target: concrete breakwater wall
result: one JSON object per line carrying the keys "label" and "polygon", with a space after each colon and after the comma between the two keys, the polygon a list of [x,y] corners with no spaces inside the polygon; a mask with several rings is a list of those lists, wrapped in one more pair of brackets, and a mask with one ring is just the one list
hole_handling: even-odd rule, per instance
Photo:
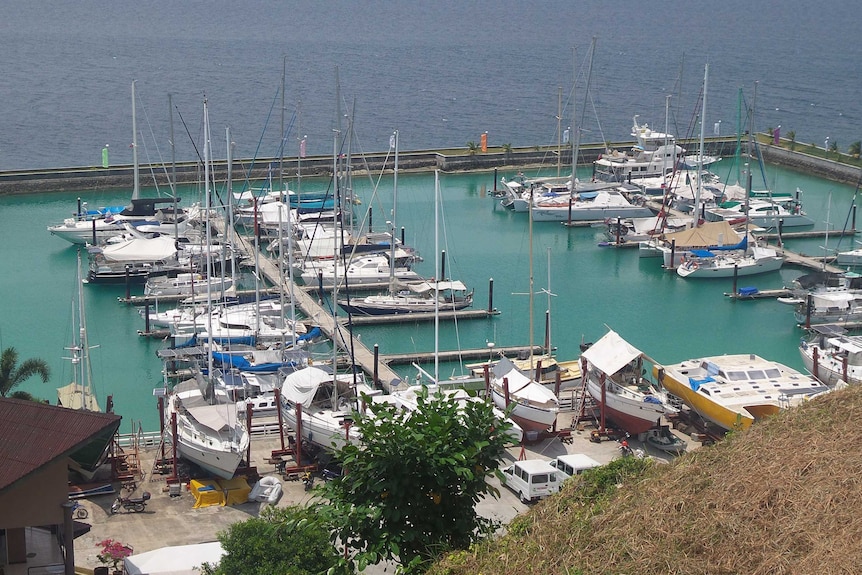
{"label": "concrete breakwater wall", "polygon": [[[551,146],[513,149],[492,148],[485,152],[462,149],[399,152],[399,171],[430,171],[438,169],[445,172],[492,170],[496,168],[513,169],[539,167],[570,166],[572,149],[566,148],[559,150]],[[122,187],[131,188],[134,182],[133,165],[120,165],[107,168],[94,167],[61,168],[38,170],[20,170],[0,172],[0,195],[38,193],[57,191],[83,191]],[[271,158],[234,160],[232,168],[233,189],[240,191],[247,182],[265,180],[270,173],[276,174],[282,169],[285,180],[294,180],[300,171],[303,177],[329,177],[333,170],[333,158],[324,156],[301,158]],[[141,186],[168,186],[174,170],[178,184],[199,183],[203,178],[203,166],[196,162],[182,162],[173,167],[169,165],[140,165]],[[375,173],[394,170],[394,158],[391,153],[381,152],[352,157],[351,164],[354,174]],[[710,138],[705,144],[705,154],[728,156],[735,153],[736,138]],[[579,149],[578,165],[591,165],[606,149],[604,143],[582,145]],[[227,181],[227,160],[215,160],[212,167],[213,177],[216,181]],[[699,145],[693,141],[679,141],[691,154]],[[628,150],[635,142],[609,144],[613,149]]]}
{"label": "concrete breakwater wall", "polygon": [[841,183],[856,185],[862,178],[862,170],[858,167],[849,165],[772,145],[760,145],[764,161]]}

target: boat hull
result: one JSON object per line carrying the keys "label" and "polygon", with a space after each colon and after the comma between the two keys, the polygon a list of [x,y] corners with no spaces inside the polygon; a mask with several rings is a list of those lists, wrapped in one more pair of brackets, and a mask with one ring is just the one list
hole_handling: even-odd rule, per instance
{"label": "boat hull", "polygon": [[[547,409],[521,402],[513,402],[514,404],[509,416],[512,420],[520,426],[524,433],[533,432],[543,432],[550,428],[556,421],[557,409]],[[500,409],[505,411],[508,407],[503,392],[492,385],[491,391],[494,404]]]}
{"label": "boat hull", "polygon": [[684,263],[677,268],[677,274],[684,278],[699,279],[739,277],[761,274],[779,270],[783,264],[784,258],[777,256],[763,258],[753,261],[744,261],[738,265],[696,265],[692,262]]}
{"label": "boat hull", "polygon": [[746,430],[754,421],[774,415],[785,408],[797,405],[830,389],[809,375],[804,375],[784,365],[761,358],[753,354],[736,354],[693,359],[669,366],[654,365],[653,374],[667,392],[679,398],[704,419],[726,430]]}
{"label": "boat hull", "polygon": [[601,383],[590,378],[587,385],[587,389],[594,401],[605,410],[605,416],[630,434],[634,435],[643,433],[661,424],[661,418],[665,412],[664,405],[629,399],[612,392],[605,392],[603,405]]}
{"label": "boat hull", "polygon": [[[357,428],[346,424],[349,420],[352,424],[352,414],[319,410],[311,411],[302,410],[302,416],[301,433],[302,439],[326,450],[342,449],[348,442],[352,444],[360,442],[361,438]],[[297,429],[296,405],[292,402],[285,400],[282,396],[281,411],[283,420],[293,429]]]}

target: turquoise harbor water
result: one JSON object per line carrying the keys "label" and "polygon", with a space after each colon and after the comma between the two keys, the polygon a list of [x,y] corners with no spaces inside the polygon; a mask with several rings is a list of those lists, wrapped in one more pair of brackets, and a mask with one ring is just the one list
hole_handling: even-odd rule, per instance
{"label": "turquoise harbor water", "polygon": [[[726,353],[755,353],[802,369],[796,346],[803,332],[795,326],[791,308],[771,300],[734,302],[722,294],[731,290],[730,280],[685,281],[661,269],[658,259],[640,259],[636,250],[600,248],[601,230],[590,228],[567,228],[555,223],[533,224],[534,343],[543,341],[545,311],[550,307],[552,343],[561,359],[576,358],[582,341],[596,341],[609,326],[658,362],[676,362],[690,357]],[[71,316],[75,285],[76,248],[46,232],[46,226],[60,221],[74,210],[78,194],[57,193],[31,196],[0,197],[0,222],[5,230],[2,248],[4,271],[0,276],[0,345],[17,347],[21,358],[42,357],[53,368],[50,384],[30,379],[21,388],[55,402],[55,388],[68,383],[71,373],[64,348],[72,342]],[[439,349],[485,348],[490,341],[499,346],[529,344],[530,238],[527,216],[502,209],[488,193],[493,187],[493,173],[441,175],[442,210],[439,246],[447,251],[447,274],[476,288],[475,307],[487,306],[489,278],[494,278],[494,306],[503,313],[487,320],[441,322]],[[100,346],[91,351],[94,381],[101,406],[107,394],[114,395],[115,411],[124,416],[124,433],[140,423],[146,431],[158,429],[158,415],[152,389],[162,386],[161,365],[155,352],[166,343],[137,336],[144,323],[136,309],[117,302],[126,288],[85,285],[89,344]],[[398,179],[396,225],[405,227],[406,241],[419,249],[425,258],[417,269],[425,276],[435,275],[434,174],[401,174]],[[803,189],[805,208],[821,228],[843,228],[855,189],[769,166],[768,182],[776,191]],[[358,329],[366,346],[378,344],[381,354],[435,349],[433,323],[407,323]],[[383,178],[375,195],[368,178],[353,184],[365,207],[372,206],[374,226],[378,231],[391,216],[392,176]],[[742,279],[742,284],[764,289],[784,286],[803,271],[788,267],[776,273]],[[92,206],[127,203],[130,190],[107,189],[79,195]],[[822,254],[823,238],[788,243],[790,248],[813,255]],[[462,372],[459,365],[441,365],[440,377]],[[193,190],[181,192],[184,206],[195,200]],[[716,172],[729,171],[732,162],[723,160]],[[405,377],[415,376],[414,368],[398,368]],[[499,176],[513,177],[516,170],[500,171]],[[841,248],[849,250],[851,239],[843,238]],[[838,245],[834,236],[828,246]]]}

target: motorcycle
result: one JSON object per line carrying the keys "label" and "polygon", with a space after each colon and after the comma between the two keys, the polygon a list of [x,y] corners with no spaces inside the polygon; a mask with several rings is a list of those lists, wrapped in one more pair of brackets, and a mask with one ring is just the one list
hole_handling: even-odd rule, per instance
{"label": "motorcycle", "polygon": [[111,513],[115,514],[119,512],[121,508],[131,512],[143,512],[146,507],[146,503],[151,497],[151,493],[144,491],[140,497],[125,497],[118,496],[111,507]]}
{"label": "motorcycle", "polygon": [[309,471],[306,471],[303,475],[302,479],[304,486],[305,491],[309,491],[313,488],[314,478],[313,474]]}

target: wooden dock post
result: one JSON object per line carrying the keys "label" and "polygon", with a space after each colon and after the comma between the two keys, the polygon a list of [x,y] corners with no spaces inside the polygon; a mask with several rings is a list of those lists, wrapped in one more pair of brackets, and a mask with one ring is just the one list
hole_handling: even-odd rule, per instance
{"label": "wooden dock post", "polygon": [[489,278],[489,291],[488,310],[487,310],[489,313],[493,311],[493,290],[494,282],[493,278]]}

